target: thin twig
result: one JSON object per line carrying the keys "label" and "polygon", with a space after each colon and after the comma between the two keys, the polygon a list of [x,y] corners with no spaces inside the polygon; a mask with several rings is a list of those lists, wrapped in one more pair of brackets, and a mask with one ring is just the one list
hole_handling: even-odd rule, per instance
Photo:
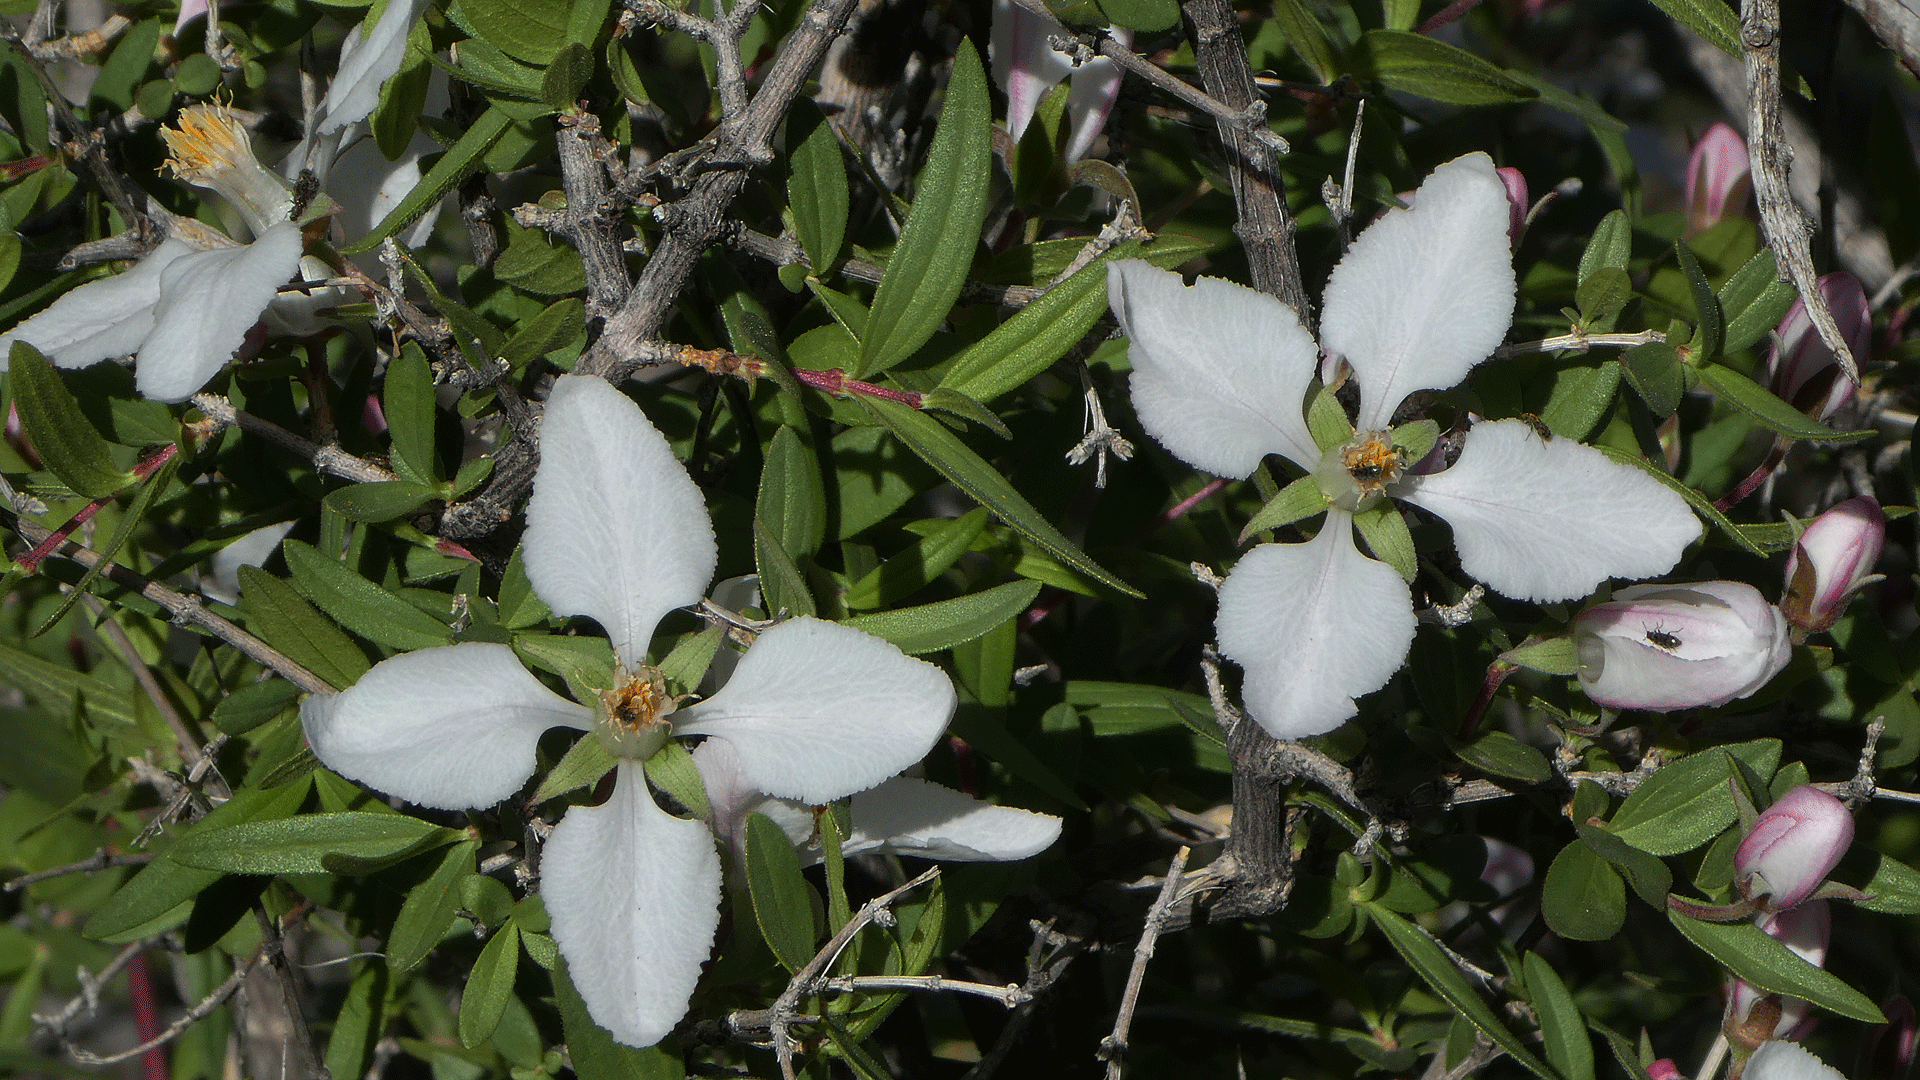
{"label": "thin twig", "polygon": [[1666,332],[1650,329],[1632,333],[1610,333],[1594,334],[1575,332],[1550,338],[1503,345],[1494,352],[1496,358],[1567,351],[1583,353],[1594,347],[1631,348],[1646,344],[1665,342]]}
{"label": "thin twig", "polygon": [[1040,998],[1061,976],[1069,965],[1089,948],[1089,943],[1086,937],[1056,931],[1050,921],[1030,923],[1034,933],[1027,960],[1027,977],[1021,988],[1029,995],[1029,1000],[1016,1008],[1012,1016],[1002,1028],[993,1045],[964,1076],[961,1080],[988,1080],[1011,1053],[1035,1015]]}
{"label": "thin twig", "polygon": [[192,404],[199,409],[218,427],[237,426],[244,432],[260,436],[310,461],[318,471],[357,483],[389,482],[399,478],[392,471],[344,451],[335,443],[322,444],[306,438],[234,406],[224,397],[209,392],[193,396]]}
{"label": "thin twig", "polygon": [[1182,845],[1172,858],[1159,893],[1147,914],[1111,1034],[1102,1040],[1096,1058],[1106,1061],[1106,1080],[1121,1080],[1130,1029],[1147,968],[1183,877],[1190,848]]}
{"label": "thin twig", "polygon": [[810,993],[905,990],[960,993],[994,1000],[1011,1009],[1031,999],[1030,995],[1017,984],[1001,986],[949,979],[934,975],[916,976],[838,976],[815,982]]}
{"label": "thin twig", "polygon": [[190,767],[197,765],[202,756],[200,736],[181,715],[123,629],[111,616],[104,601],[90,594],[83,594],[79,599],[95,616],[97,628],[102,630],[140,686],[175,735],[183,762]]}
{"label": "thin twig", "polygon": [[129,1050],[107,1055],[98,1055],[60,1039],[70,1055],[81,1064],[94,1067],[109,1065],[138,1056],[172,1041],[225,1003],[243,984],[261,954],[258,948],[254,953],[246,962],[236,965],[236,969],[223,983],[155,1037]]}
{"label": "thin twig", "polygon": [[110,854],[106,848],[101,848],[86,859],[13,878],[5,883],[4,891],[9,893],[21,890],[39,882],[76,873],[94,873],[114,867],[145,864],[157,857],[151,853]]}

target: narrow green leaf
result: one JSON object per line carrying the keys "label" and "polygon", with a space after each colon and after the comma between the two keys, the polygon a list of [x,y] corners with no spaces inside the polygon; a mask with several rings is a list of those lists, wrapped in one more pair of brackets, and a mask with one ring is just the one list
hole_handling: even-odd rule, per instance
{"label": "narrow green leaf", "polygon": [[451,846],[429,878],[409,890],[388,936],[386,947],[387,968],[395,974],[403,974],[419,964],[445,935],[455,919],[465,880],[477,872],[475,860],[477,841],[467,840]]}
{"label": "narrow green leaf", "polygon": [[1530,1052],[1523,1041],[1506,1028],[1437,944],[1417,927],[1377,903],[1368,902],[1361,905],[1391,944],[1431,988],[1520,1065],[1545,1080],[1558,1080],[1553,1071]]}
{"label": "narrow green leaf", "polygon": [[1463,763],[1492,775],[1509,777],[1532,783],[1543,783],[1552,778],[1552,770],[1544,755],[1538,750],[1521,742],[1504,731],[1488,731],[1468,742],[1456,745],[1455,752]]}
{"label": "narrow green leaf", "polygon": [[1353,73],[1361,78],[1376,80],[1389,89],[1451,104],[1464,105],[1491,105],[1537,98],[1536,90],[1480,57],[1454,46],[1414,32],[1379,29],[1366,31],[1352,54]]}
{"label": "narrow green leaf", "polygon": [[387,864],[432,848],[464,839],[464,833],[398,814],[349,811],[243,823],[217,829],[197,828],[170,849],[169,854],[182,865],[227,873],[260,874],[332,873],[342,866],[365,873],[373,863]]}
{"label": "narrow green leaf", "polygon": [[1529,638],[1518,646],[1502,654],[1500,658],[1532,670],[1555,675],[1572,676],[1578,672],[1578,656],[1577,647],[1571,635],[1546,638]]}
{"label": "narrow green leaf", "polygon": [[847,177],[838,140],[831,125],[809,99],[802,98],[789,113],[788,126],[789,167],[787,189],[795,230],[815,274],[825,274],[839,256],[846,230],[850,201]]}
{"label": "narrow green leaf", "polygon": [[1397,506],[1389,500],[1384,500],[1379,505],[1353,515],[1353,521],[1374,557],[1392,567],[1410,584],[1418,573],[1418,561],[1411,533]]}
{"label": "narrow green leaf", "polygon": [[1582,284],[1597,271],[1604,268],[1612,268],[1625,271],[1629,265],[1631,242],[1631,226],[1625,211],[1617,209],[1608,213],[1596,228],[1581,257],[1577,273],[1578,284]]}
{"label": "narrow green leaf", "polygon": [[1242,545],[1257,533],[1291,524],[1322,512],[1331,504],[1312,476],[1304,476],[1291,483],[1270,500],[1247,522],[1236,542]]}
{"label": "narrow green leaf", "polygon": [[1576,294],[1576,304],[1584,322],[1590,325],[1617,315],[1633,297],[1632,282],[1625,271],[1614,267],[1600,267],[1580,281]]}
{"label": "narrow green leaf", "polygon": [[990,189],[991,113],[985,73],[971,41],[963,41],[956,55],[928,159],[902,232],[875,296],[863,343],[858,377],[865,378],[895,366],[918,350],[945,320],[962,287],[980,237]]}
{"label": "narrow green leaf", "polygon": [[1684,241],[1675,241],[1675,252],[1688,283],[1698,316],[1698,323],[1690,359],[1697,365],[1719,357],[1724,338],[1725,320],[1719,301],[1693,253]]}
{"label": "narrow green leaf", "polygon": [[712,811],[701,775],[693,762],[690,751],[681,742],[669,740],[645,762],[646,775],[653,785],[678,801],[693,818],[700,820],[711,820]]}
{"label": "narrow green leaf", "polygon": [[1868,910],[1897,915],[1920,914],[1920,872],[1904,863],[1883,854],[1879,855],[1875,871],[1863,888],[1870,899],[1855,902],[1855,906]]}
{"label": "narrow green leaf", "polygon": [[250,630],[339,690],[351,686],[371,666],[362,652],[340,629],[319,614],[290,585],[255,567],[241,566],[238,573]]}
{"label": "narrow green leaf", "polygon": [[996,471],[939,422],[906,405],[890,401],[862,398],[860,403],[910,449],[1001,520],[1064,564],[1114,589],[1138,598],[1141,594],[1091,560],[1052,525]]}
{"label": "narrow green leaf", "polygon": [[325,1063],[331,1076],[363,1076],[368,1070],[373,1050],[386,1028],[388,992],[390,979],[388,966],[370,962],[355,975],[345,996],[334,1013],[334,1025],[326,1046]]}
{"label": "narrow green leaf", "polygon": [[339,560],[326,557],[300,541],[289,539],[282,542],[282,551],[291,573],[293,584],[315,604],[347,628],[376,643],[398,650],[411,650],[452,644],[451,628],[386,589],[360,576]]}
{"label": "narrow green leaf", "polygon": [[1771,250],[1762,249],[1729,278],[1719,291],[1719,301],[1726,320],[1725,338],[1722,344],[1722,352],[1730,354],[1746,349],[1760,341],[1779,324],[1797,296],[1793,284],[1779,280],[1775,258]]}
{"label": "narrow green leaf", "polygon": [[922,654],[953,647],[978,638],[1026,609],[1038,594],[1042,585],[1036,581],[1024,580],[1008,583],[955,599],[849,618],[844,624],[890,641],[907,654]]}
{"label": "narrow green leaf", "polygon": [[1751,417],[1763,427],[1790,438],[1828,442],[1852,442],[1874,435],[1874,430],[1838,432],[1808,417],[1734,369],[1716,364],[1700,368],[1701,380],[1723,400]]}
{"label": "narrow green leaf", "polygon": [[783,425],[777,429],[766,451],[756,510],[756,514],[767,526],[783,549],[796,558],[815,554],[824,538],[826,510],[826,499],[817,459],[809,447],[792,428]]}
{"label": "narrow green leaf", "polygon": [[0,642],[0,683],[21,691],[45,707],[63,715],[79,708],[92,718],[118,724],[133,725],[136,721],[136,710],[131,696],[94,675],[48,661],[17,647]]}
{"label": "narrow green leaf", "polygon": [[1738,15],[1722,0],[1652,0],[1671,17],[1730,56],[1743,59],[1746,51],[1741,41]]}
{"label": "narrow green leaf", "polygon": [[1565,366],[1557,373],[1549,400],[1537,415],[1554,435],[1584,442],[1613,404],[1621,375],[1620,367],[1611,360]]}
{"label": "narrow green leaf", "polygon": [[498,930],[482,949],[463,990],[458,1017],[458,1032],[462,1045],[473,1049],[490,1036],[498,1025],[508,999],[513,993],[520,949],[518,926],[510,920]]}
{"label": "narrow green leaf", "polygon": [[813,957],[817,935],[810,887],[801,874],[797,853],[784,831],[763,815],[754,812],[748,816],[745,832],[745,866],[755,918],[763,936],[778,962],[790,972],[798,971]]}
{"label": "narrow green leaf", "polygon": [[655,668],[668,681],[690,690],[697,688],[726,636],[727,628],[716,622],[703,630],[683,637]]}
{"label": "narrow green leaf", "polygon": [[564,112],[579,107],[579,96],[593,75],[595,64],[593,52],[586,44],[576,41],[569,44],[558,53],[548,67],[543,79],[541,93],[543,103],[558,112]]}
{"label": "narrow green leaf", "polygon": [[104,544],[96,543],[94,549],[101,558],[84,571],[79,581],[72,586],[54,609],[43,617],[31,636],[36,637],[52,629],[93,586],[140,524],[161,494],[168,491],[183,459],[176,454],[142,481],[133,499]]}
{"label": "narrow green leaf", "polygon": [[495,104],[481,115],[386,217],[367,235],[341,249],[342,255],[355,255],[374,250],[388,237],[410,223],[430,207],[436,205],[471,172],[481,167],[482,158],[506,132],[514,121]]}
{"label": "narrow green leaf", "polygon": [[595,784],[618,764],[618,760],[598,737],[589,734],[576,741],[559,763],[549,772],[532,798],[532,802],[539,803],[577,789]]}
{"label": "narrow green leaf", "polygon": [[365,522],[385,522],[409,513],[442,494],[437,488],[423,486],[407,480],[398,480],[356,484],[330,492],[323,500],[326,506],[349,520]]}
{"label": "narrow green leaf", "polygon": [[1301,0],[1274,0],[1273,15],[1288,43],[1322,84],[1329,84],[1342,72],[1325,31],[1311,9]]}
{"label": "narrow green leaf", "polygon": [[107,442],[88,420],[52,365],[31,345],[23,341],[13,341],[9,359],[11,393],[25,433],[49,470],[77,494],[96,499],[107,498],[133,482],[132,474],[114,466]]}
{"label": "narrow green leaf", "polygon": [[1619,369],[1655,416],[1663,418],[1671,415],[1678,406],[1685,389],[1684,366],[1673,346],[1663,342],[1651,342],[1628,350],[1618,359]]}
{"label": "narrow green leaf", "polygon": [[1782,744],[1774,738],[1709,749],[1664,765],[1631,793],[1610,821],[1607,829],[1631,846],[1660,857],[1691,851],[1716,837],[1735,821],[1735,809],[1728,783],[1732,766],[1727,754],[1737,755],[1764,778],[1770,777],[1778,764]]}
{"label": "narrow green leaf", "polygon": [[1669,910],[1668,918],[1682,934],[1734,974],[1762,991],[1801,998],[1839,1015],[1870,1024],[1886,1023],[1884,1015],[1873,1001],[1832,974],[1812,964],[1750,922],[1712,923]]}
{"label": "narrow green leaf", "polygon": [[756,562],[765,603],[771,613],[777,614],[783,611],[796,615],[815,615],[817,609],[807,583],[806,576],[764,520],[756,516],[754,523],[754,543]]}
{"label": "narrow green leaf", "polygon": [[987,511],[977,507],[958,518],[952,519],[919,539],[853,584],[841,598],[849,609],[866,610],[891,605],[930,583],[968,551],[987,523]]}
{"label": "narrow green leaf", "polygon": [[1069,808],[1084,811],[1089,807],[1042,759],[1011,733],[993,710],[963,705],[950,723],[949,730],[988,758],[1004,766],[1013,777],[1032,784],[1042,792]]}
{"label": "narrow green leaf", "polygon": [[443,481],[435,446],[436,399],[431,366],[417,344],[410,342],[387,367],[383,397],[384,412],[389,428],[393,468],[400,479],[424,487],[436,487]]}
{"label": "narrow green leaf", "polygon": [[1563,937],[1580,941],[1605,941],[1618,933],[1624,924],[1626,912],[1625,887],[1617,871],[1577,838],[1561,850],[1549,868],[1542,892],[1542,912],[1550,928]]}
{"label": "narrow green leaf", "polygon": [[213,709],[209,718],[220,730],[230,735],[243,734],[273,719],[286,709],[293,707],[301,692],[298,687],[282,679],[275,678],[264,682],[250,683],[224,698]]}
{"label": "narrow green leaf", "polygon": [[1539,1020],[1545,1053],[1549,1062],[1564,1080],[1593,1080],[1595,1073],[1594,1053],[1583,1016],[1570,993],[1550,963],[1534,952],[1528,952],[1523,961],[1528,996]]}
{"label": "narrow green leaf", "polygon": [[1596,854],[1618,868],[1643,901],[1656,908],[1663,908],[1672,885],[1671,872],[1660,859],[1629,844],[1613,833],[1587,821],[1576,821],[1576,829],[1582,841]]}
{"label": "narrow green leaf", "polygon": [[1107,258],[1080,269],[1069,279],[1057,285],[960,354],[942,377],[940,386],[956,390],[985,403],[1020,386],[1056,362],[1085,335],[1107,310]]}
{"label": "narrow green leaf", "polygon": [[568,345],[584,333],[584,304],[579,298],[565,298],[551,304],[534,317],[521,322],[500,354],[502,360],[516,372],[532,361]]}

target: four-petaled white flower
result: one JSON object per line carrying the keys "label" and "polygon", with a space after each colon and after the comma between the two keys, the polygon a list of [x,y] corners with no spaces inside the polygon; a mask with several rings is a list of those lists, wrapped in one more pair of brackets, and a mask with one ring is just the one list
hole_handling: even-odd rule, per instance
{"label": "four-petaled white flower", "polygon": [[1356,513],[1381,513],[1385,496],[1400,498],[1449,522],[1463,571],[1508,597],[1542,603],[1582,598],[1607,577],[1643,578],[1669,570],[1701,529],[1683,499],[1644,473],[1567,438],[1544,439],[1519,419],[1473,426],[1455,463],[1439,472],[1412,471],[1387,426],[1397,407],[1415,390],[1450,388],[1493,351],[1509,328],[1516,290],[1508,241],[1509,199],[1490,159],[1476,152],[1441,166],[1421,185],[1413,210],[1390,210],[1358,239],[1331,275],[1324,298],[1320,343],[1352,366],[1361,391],[1354,436],[1331,447],[1316,444],[1303,409],[1319,358],[1315,343],[1294,312],[1274,298],[1225,281],[1201,277],[1192,287],[1140,260],[1110,263],[1109,302],[1130,340],[1131,394],[1143,427],[1177,457],[1217,475],[1245,478],[1271,453],[1280,453],[1312,477],[1328,503],[1324,526],[1305,544],[1261,544],[1242,558],[1220,590],[1217,632],[1222,651],[1247,672],[1242,692],[1251,716],[1275,737],[1294,738],[1327,732],[1358,711],[1353,699],[1379,688],[1401,667],[1416,629],[1408,582],[1390,566],[1361,554],[1351,538]]}
{"label": "four-petaled white flower", "polygon": [[716,567],[715,541],[702,496],[665,442],[632,401],[600,379],[564,375],[554,386],[541,428],[542,452],[522,546],[527,574],[537,596],[559,615],[589,615],[607,631],[617,662],[616,682],[591,707],[560,698],[526,671],[506,645],[471,642],[388,658],[341,695],[308,699],[301,716],[315,754],[331,769],[426,807],[487,807],[518,792],[536,767],[535,742],[555,725],[590,731],[620,758],[612,796],[602,806],[570,808],[545,845],[540,888],[557,943],[591,1016],[623,1043],[647,1047],[665,1036],[684,1013],[717,928],[722,869],[708,825],[674,816],[655,804],[643,764],[671,736],[703,736],[726,743],[744,783],[773,797],[823,804],[874,787],[920,759],[940,736],[957,703],[945,673],[862,631],[809,618],[795,618],[762,632],[719,694],[679,709],[644,658],[656,624],[670,611],[699,601]]}

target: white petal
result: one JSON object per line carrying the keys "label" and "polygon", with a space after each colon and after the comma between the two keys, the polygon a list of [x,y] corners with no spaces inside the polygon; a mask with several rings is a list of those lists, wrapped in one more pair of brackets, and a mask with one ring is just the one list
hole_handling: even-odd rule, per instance
{"label": "white petal", "polygon": [[1109,302],[1129,340],[1131,398],[1145,430],[1177,457],[1198,468],[1222,476],[1245,478],[1266,454],[1276,452],[1309,469],[1321,458],[1304,420],[1304,397],[1317,363],[1317,348],[1295,314],[1277,299],[1227,281],[1203,277],[1187,288],[1178,275],[1136,259],[1109,263]]}
{"label": "white petal", "polygon": [[174,261],[195,251],[189,244],[170,238],[122,274],[83,284],[0,338],[0,371],[5,371],[12,342],[19,339],[35,346],[57,367],[75,368],[134,353],[153,328],[154,306],[159,298],[162,273]]}
{"label": "white petal", "polygon": [[1242,557],[1221,588],[1216,628],[1222,652],[1246,671],[1241,695],[1252,718],[1276,738],[1291,739],[1329,732],[1358,711],[1353,699],[1382,687],[1402,665],[1417,627],[1407,585],[1395,570],[1360,553],[1352,541],[1350,514],[1330,510],[1325,527],[1307,544],[1261,544]]}
{"label": "white petal", "polygon": [[718,926],[722,870],[710,831],[698,822],[675,818],[655,806],[639,763],[622,761],[610,800],[599,807],[573,806],[555,828],[542,853],[540,893],[551,918],[551,930],[589,1014],[621,1043],[638,1047],[652,1046],[667,1035],[686,1011]]}
{"label": "white petal", "polygon": [[374,788],[424,806],[446,809],[487,808],[516,793],[536,766],[535,744],[541,733],[554,726],[588,729],[594,712],[554,694],[528,673],[506,645],[472,642],[398,655],[378,664],[349,689],[331,697],[313,696],[302,705],[302,722],[314,754],[331,769]]}
{"label": "white petal", "polygon": [[163,273],[153,327],[140,351],[136,368],[136,387],[145,398],[173,403],[184,401],[197,391],[223,367],[285,283],[297,273],[303,246],[300,227],[289,220],[274,224],[248,246],[190,254],[174,261]]}
{"label": "white petal", "polygon": [[[738,853],[743,850],[742,828],[747,815],[755,811],[768,813],[785,828],[786,824],[771,808],[782,804],[777,800],[770,800],[751,783],[742,770],[737,751],[732,743],[723,739],[708,739],[692,749],[691,757],[700,775],[712,814],[710,824],[713,831]],[[794,843],[800,844],[811,830],[811,811],[804,807],[798,807],[810,820]]]}
{"label": "white petal", "polygon": [[756,788],[770,795],[820,805],[875,785],[921,759],[943,731],[958,702],[950,679],[936,666],[908,656],[884,640],[838,624],[802,617],[787,621],[760,634],[725,687],[712,698],[671,715],[676,735],[704,734],[732,741],[743,773]]}
{"label": "white petal", "polygon": [[606,630],[623,665],[631,669],[641,662],[655,626],[669,610],[698,602],[711,579],[718,555],[703,497],[665,440],[632,401],[604,381],[590,376],[563,376],[555,382],[540,430],[541,456],[527,510],[528,525],[523,540],[525,569],[536,595],[558,614],[591,616]]}
{"label": "white petal", "polygon": [[1612,461],[1591,447],[1561,437],[1544,441],[1520,420],[1506,420],[1474,425],[1458,461],[1444,472],[1411,478],[1397,495],[1441,517],[1451,525],[1464,570],[1498,592],[1512,598],[1547,603],[1583,597],[1608,577],[1639,579],[1667,572],[1702,531],[1684,499],[1635,467]]}
{"label": "white petal", "polygon": [[237,575],[241,566],[261,566],[278,548],[281,542],[297,522],[290,520],[253,530],[233,540],[210,557],[201,585],[203,594],[228,603],[237,603],[240,591]]}
{"label": "white petal", "polygon": [[1009,0],[995,0],[990,46],[990,55],[995,81],[1008,95],[1007,130],[1017,144],[1047,92],[1073,71],[1071,59],[1051,47],[1049,39],[1054,28],[1050,21],[1028,12]]}
{"label": "white petal", "polygon": [[368,116],[378,104],[382,85],[398,71],[404,58],[409,32],[427,5],[427,0],[391,0],[378,23],[370,29],[364,22],[347,36],[343,46],[339,69],[322,104],[320,134],[329,134]]}
{"label": "white petal", "polygon": [[1475,152],[1440,166],[1417,191],[1413,210],[1390,209],[1358,238],[1331,275],[1323,299],[1321,342],[1328,350],[1343,355],[1357,373],[1362,391],[1357,427],[1362,431],[1382,428],[1405,396],[1417,390],[1453,387],[1497,346],[1510,326],[1516,286],[1508,238],[1510,210],[1506,189],[1488,156]]}
{"label": "white petal", "polygon": [[1027,858],[1047,849],[1059,836],[1063,825],[1058,817],[985,803],[943,786],[910,777],[897,777],[873,789],[854,795],[851,804],[852,832],[842,850],[849,855],[872,851],[944,861],[1009,861]]}
{"label": "white petal", "polygon": [[[1071,75],[1067,114],[1071,124],[1069,141],[1064,156],[1066,161],[1073,162],[1085,156],[1104,127],[1118,95],[1124,72],[1112,58],[1101,57],[1080,65]],[[1110,32],[1115,40],[1124,45],[1131,45],[1133,31],[1114,27]]]}
{"label": "white petal", "polygon": [[1784,1041],[1769,1041],[1762,1044],[1748,1061],[1743,1075],[1746,1080],[1845,1080],[1844,1074],[1828,1065],[1796,1043]]}

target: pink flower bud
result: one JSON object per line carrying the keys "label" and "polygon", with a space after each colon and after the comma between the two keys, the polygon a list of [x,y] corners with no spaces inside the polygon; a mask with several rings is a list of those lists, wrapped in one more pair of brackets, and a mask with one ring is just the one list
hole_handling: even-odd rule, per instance
{"label": "pink flower bud", "polygon": [[[1831,917],[1828,902],[1816,900],[1807,902],[1791,910],[1779,911],[1766,916],[1758,924],[1767,934],[1786,945],[1792,952],[1816,966],[1823,967],[1831,936]],[[1779,996],[1780,1013],[1770,1036],[1781,1038],[1805,1033],[1797,1029],[1808,1020],[1810,1003],[1802,999]],[[1745,1021],[1754,1004],[1768,995],[1742,980],[1735,979],[1729,1004],[1735,1020]]]}
{"label": "pink flower bud", "polygon": [[[1768,362],[1769,390],[1801,411],[1820,420],[1826,420],[1851,398],[1855,387],[1840,368],[1835,357],[1814,328],[1802,300],[1796,299],[1776,329],[1778,340]],[[1820,277],[1819,288],[1857,364],[1864,362],[1871,351],[1872,321],[1867,298],[1858,279],[1843,270]]]}
{"label": "pink flower bud", "polygon": [[1746,145],[1739,135],[1725,123],[1715,122],[1694,146],[1689,159],[1685,190],[1687,213],[1686,234],[1691,236],[1722,220],[1743,216],[1751,189],[1749,156]]}
{"label": "pink flower bud", "polygon": [[1835,505],[1810,523],[1791,553],[1786,568],[1786,584],[1781,609],[1794,625],[1808,631],[1826,630],[1839,618],[1854,593],[1875,578],[1873,571],[1885,543],[1885,515],[1871,496],[1860,496]]}
{"label": "pink flower bud", "polygon": [[1735,852],[1736,885],[1742,896],[1763,911],[1781,911],[1797,907],[1818,889],[1849,848],[1855,831],[1850,812],[1841,801],[1809,785],[1796,786],[1760,816]]}
{"label": "pink flower bud", "polygon": [[1610,602],[1589,607],[1575,618],[1573,630],[1579,661],[1578,678],[1589,697],[1603,706],[1661,711],[1717,705],[1753,694],[1779,673],[1791,656],[1790,628],[1784,616],[1749,585],[1727,580],[1681,585],[1642,585],[1619,590]]}
{"label": "pink flower bud", "polygon": [[1647,1065],[1645,1070],[1650,1080],[1684,1080],[1683,1075],[1671,1059],[1662,1058],[1654,1061]]}
{"label": "pink flower bud", "polygon": [[1510,216],[1509,237],[1511,246],[1518,244],[1525,226],[1530,207],[1528,186],[1524,176],[1518,168],[1502,167],[1495,171],[1506,188],[1510,205]]}

